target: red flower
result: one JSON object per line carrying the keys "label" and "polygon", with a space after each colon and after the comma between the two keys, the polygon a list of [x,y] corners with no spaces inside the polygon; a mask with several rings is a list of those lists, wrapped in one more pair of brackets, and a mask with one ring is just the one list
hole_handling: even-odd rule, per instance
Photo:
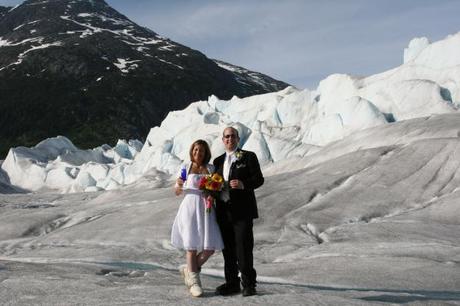
{"label": "red flower", "polygon": [[210,199],[206,199],[206,203],[205,205],[207,214],[208,213],[210,213],[214,202],[215,201],[213,200],[218,197],[218,193],[221,189],[223,184],[223,179],[219,174],[215,173],[212,175],[208,175],[201,177],[200,181],[199,182],[199,189],[204,191],[202,193],[206,196],[210,196],[214,199],[208,200]]}
{"label": "red flower", "polygon": [[213,181],[211,185],[213,190],[218,190],[220,184],[218,183],[219,182]]}
{"label": "red flower", "polygon": [[207,179],[206,177],[202,177],[199,184],[199,188],[201,189],[205,189],[206,183],[207,183]]}

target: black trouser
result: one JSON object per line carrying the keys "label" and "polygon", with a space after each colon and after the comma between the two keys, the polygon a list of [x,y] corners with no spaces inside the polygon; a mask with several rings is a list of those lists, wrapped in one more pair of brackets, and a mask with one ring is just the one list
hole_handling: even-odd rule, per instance
{"label": "black trouser", "polygon": [[238,269],[241,273],[241,279],[243,287],[256,287],[256,272],[253,266],[253,248],[254,244],[253,229],[253,222],[252,218],[249,218],[233,220],[227,211],[222,211],[218,214],[217,219],[221,232],[224,244],[223,254],[225,263],[224,264],[225,275],[226,283],[233,284],[238,283]]}

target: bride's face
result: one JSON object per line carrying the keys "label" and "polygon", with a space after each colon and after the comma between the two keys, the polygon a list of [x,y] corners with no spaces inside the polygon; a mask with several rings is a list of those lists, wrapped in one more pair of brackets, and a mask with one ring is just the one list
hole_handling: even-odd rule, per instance
{"label": "bride's face", "polygon": [[192,151],[192,155],[193,159],[194,162],[200,165],[202,164],[205,156],[205,150],[203,146],[201,145],[195,145]]}

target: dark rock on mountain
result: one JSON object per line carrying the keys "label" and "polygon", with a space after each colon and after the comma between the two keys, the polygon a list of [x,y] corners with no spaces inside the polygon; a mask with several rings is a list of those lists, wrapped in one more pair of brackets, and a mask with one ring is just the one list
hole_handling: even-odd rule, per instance
{"label": "dark rock on mountain", "polygon": [[6,16],[6,13],[12,8],[10,7],[6,7],[0,6],[0,21],[5,14]]}
{"label": "dark rock on mountain", "polygon": [[193,101],[202,100],[213,94],[222,99],[227,99],[235,95],[242,97],[284,89],[288,85],[264,75],[218,61],[214,61],[197,51],[172,41],[134,23],[101,0],[27,0],[17,8],[0,8],[0,156],[5,155],[9,147],[21,145],[31,146],[48,137],[65,135],[82,148],[93,147],[106,142],[114,142],[119,138],[144,138],[151,127],[158,125],[170,111],[184,108]]}

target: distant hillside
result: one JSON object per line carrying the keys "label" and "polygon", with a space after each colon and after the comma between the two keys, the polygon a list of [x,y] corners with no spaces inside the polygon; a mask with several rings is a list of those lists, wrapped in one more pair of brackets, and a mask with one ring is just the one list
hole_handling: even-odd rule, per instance
{"label": "distant hillside", "polygon": [[6,7],[0,6],[0,18],[1,20],[11,8],[12,7]]}
{"label": "distant hillside", "polygon": [[48,0],[27,0],[15,9],[0,7],[0,156],[5,156],[8,149],[14,146],[31,146],[48,137],[64,134],[80,147],[93,147],[105,142],[114,142],[119,138],[145,138],[150,128],[159,124],[171,110],[182,109],[194,101],[206,99],[213,94],[225,100],[235,95],[240,97],[280,90],[289,85],[264,75],[210,59],[201,53],[163,37],[152,31],[136,24],[112,8],[102,0]]}

